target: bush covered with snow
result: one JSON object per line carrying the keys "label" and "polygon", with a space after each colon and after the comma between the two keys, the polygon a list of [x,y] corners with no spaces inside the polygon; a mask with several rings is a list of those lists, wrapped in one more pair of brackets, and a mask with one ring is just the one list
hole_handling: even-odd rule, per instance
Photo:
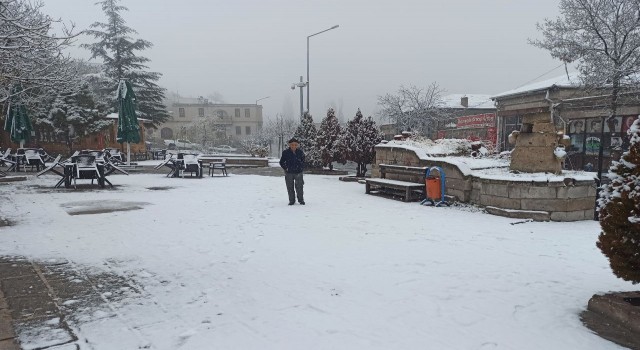
{"label": "bush covered with snow", "polygon": [[468,156],[472,152],[471,141],[464,139],[439,139],[435,141],[425,137],[418,136],[414,136],[403,141],[392,141],[389,143],[398,143],[422,149],[430,156]]}
{"label": "bush covered with snow", "polygon": [[629,151],[625,152],[619,161],[612,163],[608,176],[611,183],[603,185],[598,202],[600,223],[602,230],[597,245],[609,260],[611,268],[616,276],[633,283],[640,283],[640,121],[636,120],[628,132],[631,138]]}

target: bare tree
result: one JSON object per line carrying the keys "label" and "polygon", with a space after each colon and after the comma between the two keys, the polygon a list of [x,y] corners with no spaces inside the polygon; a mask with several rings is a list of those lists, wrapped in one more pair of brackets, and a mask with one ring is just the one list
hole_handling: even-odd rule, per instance
{"label": "bare tree", "polygon": [[[78,83],[72,77],[77,76],[74,65],[70,63],[71,59],[63,54],[63,50],[71,45],[73,38],[78,35],[73,33],[73,25],[67,27],[59,20],[55,20],[41,12],[43,5],[42,1],[12,0],[0,0],[0,102],[4,102],[11,97],[11,86],[19,84],[23,87],[20,98],[26,103],[31,96],[35,101],[42,95],[41,91],[54,86],[58,89],[63,89],[66,85]],[[57,36],[50,33],[55,24],[62,24],[62,36]]]}
{"label": "bare tree", "polygon": [[587,87],[601,88],[605,86],[610,93],[610,116],[616,115],[618,105],[618,99],[622,90],[630,86],[637,86],[638,74],[640,67],[640,0],[561,0],[559,7],[561,16],[553,20],[547,19],[542,24],[538,23],[538,29],[543,33],[543,39],[531,41],[533,45],[548,50],[552,56],[566,63],[577,63],[581,77]]}
{"label": "bare tree", "polygon": [[278,114],[274,119],[269,121],[266,126],[265,130],[272,138],[277,140],[278,146],[277,152],[281,153],[285,147],[287,140],[294,134],[298,124],[297,121],[290,117],[286,117],[282,115]]}
{"label": "bare tree", "polygon": [[[549,50],[552,56],[566,63],[577,63],[581,77],[587,88],[598,90],[600,95],[608,95],[608,116],[602,116],[600,140],[604,140],[604,126],[608,118],[615,116],[620,105],[619,98],[631,92],[631,96],[637,96],[637,90],[640,66],[640,0],[561,0],[559,7],[561,15],[554,20],[547,19],[537,27],[542,31],[543,39],[531,41],[532,45]],[[603,143],[600,142],[598,161],[598,179],[601,179],[603,164]],[[598,196],[602,187],[598,186]]]}
{"label": "bare tree", "polygon": [[412,85],[408,87],[401,86],[395,94],[389,93],[382,96],[378,96],[378,104],[380,108],[379,116],[382,120],[386,119],[395,124],[398,132],[410,130],[426,136],[430,136],[437,121],[444,117],[446,114],[443,104],[442,97],[444,90],[435,82],[425,88],[422,88]]}

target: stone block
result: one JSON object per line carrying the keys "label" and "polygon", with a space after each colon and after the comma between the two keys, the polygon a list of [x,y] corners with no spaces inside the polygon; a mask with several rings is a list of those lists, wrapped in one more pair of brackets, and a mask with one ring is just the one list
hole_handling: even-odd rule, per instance
{"label": "stone block", "polygon": [[[589,186],[568,186],[566,187],[562,187],[558,188],[557,198],[570,199],[589,197]],[[595,198],[595,192],[593,196]]]}
{"label": "stone block", "polygon": [[543,186],[530,186],[532,187],[528,187],[528,190],[529,198],[550,199],[555,199],[557,198],[556,189],[555,187]]}
{"label": "stone block", "polygon": [[486,195],[502,197],[509,197],[509,188],[507,184],[484,183],[482,186],[481,194]]}
{"label": "stone block", "polygon": [[569,211],[567,212],[552,212],[550,217],[552,221],[568,222],[573,221],[579,221],[584,220],[586,219],[584,213],[584,211]]}
{"label": "stone block", "polygon": [[558,138],[555,132],[552,133],[520,133],[517,139],[516,146],[515,148],[522,147],[552,147],[554,150],[558,143],[557,142]]}
{"label": "stone block", "polygon": [[508,188],[509,198],[515,198],[520,199],[525,198],[529,198],[529,194],[528,185],[525,185],[521,183],[509,183]]}
{"label": "stone block", "polygon": [[480,205],[485,206],[491,206],[504,209],[523,209],[521,206],[521,200],[517,199],[487,195],[480,195]]}
{"label": "stone block", "polygon": [[459,190],[472,190],[473,186],[472,181],[470,180],[454,179],[446,178],[445,180],[446,188],[449,189],[449,188]]}
{"label": "stone block", "polygon": [[588,187],[588,196],[596,198],[595,197],[597,193],[597,188],[595,184],[594,184]]}
{"label": "stone block", "polygon": [[531,219],[535,221],[550,221],[550,213],[543,211],[535,211],[513,210],[507,210],[500,208],[489,206],[485,208],[488,213],[494,215],[512,218],[525,219]]}
{"label": "stone block", "polygon": [[530,114],[527,114],[523,116],[522,123],[525,124],[533,124],[541,122],[550,122],[551,118],[549,113],[534,113]]}
{"label": "stone block", "polygon": [[558,174],[561,172],[561,163],[555,156],[553,152],[553,147],[516,147],[512,153],[512,158],[510,168],[512,170],[530,173],[535,172],[546,172]]}
{"label": "stone block", "polygon": [[584,198],[580,198],[568,200],[567,201],[566,211],[576,211],[593,210],[595,207],[595,197],[591,198],[588,197]]}
{"label": "stone block", "polygon": [[533,210],[554,212],[561,211],[567,211],[567,200],[549,199],[534,199],[529,198],[521,200],[521,209],[526,210]]}
{"label": "stone block", "polygon": [[446,191],[446,195],[449,196],[455,197],[457,202],[468,202],[469,200],[468,196],[466,191],[462,190],[451,189],[447,189]]}
{"label": "stone block", "polygon": [[547,121],[548,122],[537,121],[539,122],[534,122],[532,132],[535,133],[541,133],[539,132],[545,133],[549,133],[556,134],[557,132],[555,125]]}
{"label": "stone block", "polygon": [[618,323],[629,330],[634,333],[640,333],[640,308],[631,305],[631,304],[624,301],[624,297],[640,297],[640,293],[636,292],[626,292],[621,293],[602,295],[595,295],[588,301],[588,310],[601,314],[609,319]]}

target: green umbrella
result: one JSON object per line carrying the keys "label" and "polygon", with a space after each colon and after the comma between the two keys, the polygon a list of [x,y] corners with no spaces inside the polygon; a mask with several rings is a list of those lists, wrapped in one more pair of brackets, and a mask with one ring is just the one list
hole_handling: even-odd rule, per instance
{"label": "green umbrella", "polygon": [[117,98],[119,110],[118,113],[118,119],[117,142],[122,143],[127,142],[127,163],[130,164],[130,143],[140,143],[140,129],[136,115],[135,108],[135,96],[131,84],[124,79],[120,81],[117,92]]}
{"label": "green umbrella", "polygon": [[[30,140],[32,128],[31,122],[27,114],[27,110],[23,103],[15,101],[13,102],[10,100],[5,121],[4,130],[10,133],[10,137],[12,142],[19,144],[21,148],[23,147],[25,142]],[[19,96],[22,90],[22,88],[19,84],[12,89],[12,96]]]}

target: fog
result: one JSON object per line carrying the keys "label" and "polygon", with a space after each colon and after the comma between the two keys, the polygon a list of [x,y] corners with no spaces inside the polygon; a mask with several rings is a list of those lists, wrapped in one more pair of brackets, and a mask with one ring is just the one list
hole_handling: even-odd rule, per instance
{"label": "fog", "polygon": [[[340,27],[310,38],[310,110],[317,122],[325,115],[327,107],[333,104],[341,108],[345,118],[351,118],[359,107],[365,116],[375,114],[378,95],[395,91],[401,84],[425,86],[435,81],[449,93],[495,94],[521,86],[560,65],[547,52],[529,45],[526,39],[539,37],[535,23],[558,16],[558,0],[415,0],[334,0],[312,1],[276,0],[247,0],[223,1],[209,0],[155,1],[125,0],[120,2],[130,10],[122,14],[129,26],[139,33],[134,37],[151,41],[155,47],[138,53],[151,59],[150,70],[163,73],[160,85],[183,96],[206,96],[218,91],[227,103],[254,103],[261,98],[265,117],[271,117],[281,112],[299,114],[299,91],[289,88],[302,75],[306,77],[306,48],[307,36],[336,25]],[[85,29],[94,21],[106,21],[101,8],[87,0],[45,0],[44,12],[63,21],[74,22],[79,29]],[[89,59],[88,51],[78,48],[71,51],[72,56]],[[545,76],[561,75],[564,69],[559,68]],[[80,37],[76,43],[89,42],[94,38]]]}

